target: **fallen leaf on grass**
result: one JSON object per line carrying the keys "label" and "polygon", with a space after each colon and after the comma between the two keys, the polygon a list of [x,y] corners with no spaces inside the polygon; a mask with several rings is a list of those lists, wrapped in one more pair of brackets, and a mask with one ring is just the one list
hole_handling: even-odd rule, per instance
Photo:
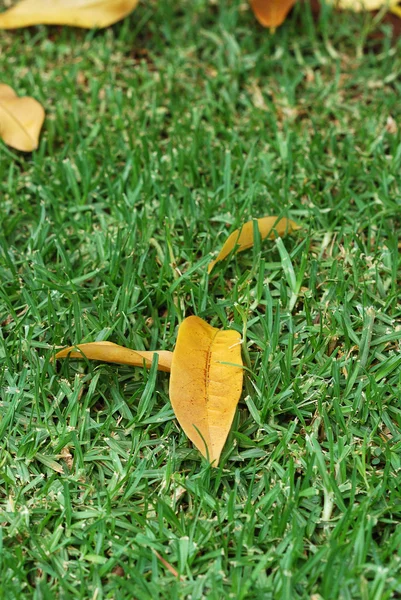
{"label": "fallen leaf on grass", "polygon": [[158,354],[158,370],[171,372],[170,383],[170,399],[178,421],[189,438],[206,458],[208,457],[213,466],[217,466],[219,458],[230,429],[241,392],[243,378],[240,334],[233,330],[221,330],[213,327],[198,317],[193,316],[185,319],[179,327],[177,342],[174,352],[164,351],[152,352],[131,350],[109,342],[97,342],[81,344],[64,349],[56,354],[55,359],[66,358],[83,358],[136,366],[151,366],[154,354]]}
{"label": "fallen leaf on grass", "polygon": [[185,319],[180,325],[171,367],[169,395],[174,411],[178,421],[188,437],[200,451],[216,467],[231,426],[242,389],[243,377],[240,334],[233,330],[220,330],[211,326],[200,318],[193,316]]}
{"label": "fallen leaf on grass", "polygon": [[44,110],[40,103],[34,99],[29,97],[18,97],[14,91],[10,86],[4,84],[0,84],[0,138],[8,145],[20,151],[30,152],[37,148],[40,133],[45,116]]}
{"label": "fallen leaf on grass", "polygon": [[396,2],[394,5],[392,4],[389,9],[393,14],[401,19],[401,6],[395,4],[397,4]]}
{"label": "fallen leaf on grass", "polygon": [[251,7],[258,21],[265,27],[269,27],[273,29],[281,25],[286,18],[290,10],[297,0],[251,0]]}
{"label": "fallen leaf on grass", "polygon": [[126,17],[138,4],[138,0],[23,0],[15,6],[0,14],[0,29],[13,29],[41,24],[54,25],[65,25],[86,28],[104,28]]}
{"label": "fallen leaf on grass", "polygon": [[143,367],[143,366],[150,367],[152,364],[153,356],[158,353],[158,370],[170,373],[173,353],[169,351],[137,351],[129,349],[107,341],[96,342],[80,344],[76,346],[69,347],[59,352],[55,355],[55,359],[66,358],[84,358],[106,362]]}
{"label": "fallen leaf on grass", "polygon": [[[216,259],[210,262],[208,268],[208,273],[211,272],[216,263],[224,259],[233,251],[240,252],[250,248],[254,245],[254,221],[249,221],[242,226],[242,228],[236,230],[230,234],[216,258]],[[264,217],[257,220],[260,236],[262,240],[269,236],[270,240],[275,238],[275,233],[281,237],[287,233],[300,229],[300,227],[292,220],[285,218],[278,219],[278,217]]]}

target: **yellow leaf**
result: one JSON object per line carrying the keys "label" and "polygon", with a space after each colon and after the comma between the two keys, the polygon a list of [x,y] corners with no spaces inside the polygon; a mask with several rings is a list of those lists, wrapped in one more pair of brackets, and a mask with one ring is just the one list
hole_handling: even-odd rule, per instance
{"label": "yellow leaf", "polygon": [[8,145],[18,150],[29,152],[37,148],[41,129],[45,116],[44,110],[40,103],[34,99],[29,97],[18,97],[12,88],[4,84],[0,84],[0,138]]}
{"label": "yellow leaf", "polygon": [[335,5],[338,9],[349,10],[356,12],[378,10],[384,7],[390,8],[396,6],[400,0],[329,0],[330,3]]}
{"label": "yellow leaf", "polygon": [[176,416],[185,433],[204,456],[208,458],[216,467],[233,420],[237,404],[241,394],[243,378],[240,334],[233,330],[220,330],[211,326],[198,317],[193,316],[185,319],[179,327],[177,341],[172,360],[170,380],[170,399]]}
{"label": "yellow leaf", "polygon": [[[210,273],[217,262],[225,258],[237,247],[236,252],[240,252],[252,247],[254,243],[254,228],[253,221],[249,221],[243,225],[241,229],[236,230],[230,234],[216,258],[216,259],[210,262],[208,268],[208,273]],[[261,239],[265,239],[266,237],[275,238],[275,232],[281,236],[301,228],[294,221],[284,218],[278,219],[278,217],[272,217],[264,217],[257,220],[258,227]]]}
{"label": "yellow leaf", "polygon": [[290,10],[297,0],[251,0],[251,6],[254,13],[259,22],[265,27],[276,28],[282,24],[286,18]]}
{"label": "yellow leaf", "polygon": [[68,356],[71,358],[85,358],[107,362],[134,366],[147,367],[151,366],[154,354],[158,354],[158,370],[170,372],[173,353],[169,351],[137,351],[129,349],[107,341],[96,342],[80,344],[76,346],[66,348],[55,355],[55,359],[65,358]]}
{"label": "yellow leaf", "polygon": [[0,15],[0,29],[12,29],[41,24],[56,25],[66,25],[85,28],[104,28],[124,18],[136,7],[138,0],[23,0],[16,5]]}

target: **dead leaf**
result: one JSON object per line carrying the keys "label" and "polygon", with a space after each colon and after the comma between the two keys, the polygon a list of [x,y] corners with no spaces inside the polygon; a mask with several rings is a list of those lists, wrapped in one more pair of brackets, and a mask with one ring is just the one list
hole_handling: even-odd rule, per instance
{"label": "dead leaf", "polygon": [[396,122],[390,114],[387,119],[385,128],[388,133],[396,135],[398,131],[397,123]]}
{"label": "dead leaf", "polygon": [[57,457],[63,459],[67,465],[67,466],[71,471],[73,467],[73,457],[70,451],[70,447],[69,446],[65,446]]}
{"label": "dead leaf", "polygon": [[13,29],[41,24],[54,25],[65,25],[86,28],[104,28],[124,18],[137,6],[138,0],[23,0],[15,6],[0,14],[0,29]]}
{"label": "dead leaf", "polygon": [[4,84],[0,84],[0,138],[8,145],[20,151],[30,152],[37,148],[39,141],[39,137],[45,116],[44,110],[40,103],[31,97],[18,97],[14,91],[10,86]]}
{"label": "dead leaf", "polygon": [[170,373],[173,353],[169,351],[138,351],[129,349],[107,341],[86,343],[66,348],[55,355],[55,359],[70,357],[71,358],[84,358],[106,362],[142,367],[144,366],[149,368],[151,366],[154,354],[158,354],[158,370]]}
{"label": "dead leaf", "polygon": [[241,394],[243,378],[241,351],[241,335],[233,330],[220,330],[211,326],[198,317],[192,316],[185,319],[179,327],[177,341],[172,360],[169,392],[172,405],[178,421],[186,434],[203,455],[209,459],[213,466],[217,466],[223,447],[231,427],[237,404]]}
{"label": "dead leaf", "polygon": [[[243,225],[241,229],[236,230],[230,234],[216,258],[216,259],[210,262],[208,268],[208,273],[211,272],[216,263],[227,257],[232,251],[239,252],[243,251],[252,247],[254,243],[254,225],[252,220]],[[292,220],[285,218],[278,219],[275,215],[271,217],[264,217],[257,220],[260,236],[263,241],[267,236],[271,239],[275,239],[275,233],[281,236],[301,228]]]}
{"label": "dead leaf", "polygon": [[254,83],[249,86],[249,90],[254,107],[268,112],[269,108],[265,101],[262,91],[259,86],[255,83]]}
{"label": "dead leaf", "polygon": [[172,573],[174,577],[178,578],[182,581],[184,581],[184,578],[179,575],[179,574],[169,562],[162,557],[160,553],[153,548],[152,547],[152,551],[165,567]]}
{"label": "dead leaf", "polygon": [[251,0],[251,7],[257,19],[262,26],[274,29],[282,24],[286,18],[290,10],[295,4],[296,0]]}
{"label": "dead leaf", "polygon": [[110,342],[97,342],[81,344],[64,349],[56,354],[55,359],[66,358],[83,358],[136,366],[151,366],[154,354],[158,354],[158,370],[171,372],[170,385],[170,398],[176,417],[187,435],[204,456],[208,456],[210,461],[216,466],[231,426],[242,389],[243,372],[242,367],[240,334],[233,330],[220,330],[211,326],[201,319],[193,316],[184,320],[179,328],[177,342],[174,353],[167,351],[136,351],[122,347]]}
{"label": "dead leaf", "polygon": [[387,7],[389,8],[394,7],[398,4],[399,0],[330,0],[328,1],[336,6],[334,7],[344,10],[350,10],[356,12],[379,10],[383,7]]}

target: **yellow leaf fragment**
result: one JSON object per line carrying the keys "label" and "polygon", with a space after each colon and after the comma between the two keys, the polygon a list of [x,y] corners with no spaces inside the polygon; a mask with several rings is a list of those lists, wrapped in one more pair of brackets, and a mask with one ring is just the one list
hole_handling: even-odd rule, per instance
{"label": "yellow leaf fragment", "polygon": [[15,6],[0,14],[0,29],[13,29],[41,24],[56,25],[65,25],[86,28],[104,28],[124,18],[136,7],[138,0],[23,0]]}
{"label": "yellow leaf fragment", "polygon": [[[240,252],[250,248],[254,245],[254,228],[253,221],[249,221],[242,226],[242,228],[236,230],[230,234],[216,258],[216,259],[210,262],[208,268],[208,273],[210,273],[217,262],[225,258],[237,247],[236,252]],[[257,220],[258,227],[261,239],[264,240],[267,236],[271,239],[275,239],[275,232],[281,236],[301,228],[292,220],[285,218],[280,219],[276,216],[271,217],[264,217]]]}
{"label": "yellow leaf fragment", "polygon": [[329,3],[333,4],[337,8],[345,10],[350,10],[356,12],[369,11],[378,10],[384,7],[388,7],[389,8],[394,7],[398,4],[399,0],[329,0]]}
{"label": "yellow leaf fragment", "polygon": [[223,447],[231,427],[235,412],[242,390],[243,377],[240,334],[233,330],[220,330],[211,326],[195,315],[185,319],[179,327],[177,341],[172,360],[169,392],[172,405],[178,421],[186,434],[203,455],[209,459],[213,466],[217,466]]}
{"label": "yellow leaf fragment", "polygon": [[0,84],[0,138],[8,145],[20,151],[30,152],[37,148],[41,129],[45,116],[44,110],[40,103],[34,99],[29,97],[18,97],[14,91],[10,86],[4,84]]}
{"label": "yellow leaf fragment", "polygon": [[281,25],[286,18],[290,10],[297,0],[251,0],[251,7],[257,19],[263,27],[275,28]]}
{"label": "yellow leaf fragment", "polygon": [[170,372],[173,353],[169,351],[137,351],[129,349],[107,341],[96,342],[80,344],[76,346],[66,348],[55,355],[55,359],[70,357],[71,358],[85,358],[107,362],[141,367],[145,366],[149,368],[151,366],[154,354],[158,354],[158,370]]}

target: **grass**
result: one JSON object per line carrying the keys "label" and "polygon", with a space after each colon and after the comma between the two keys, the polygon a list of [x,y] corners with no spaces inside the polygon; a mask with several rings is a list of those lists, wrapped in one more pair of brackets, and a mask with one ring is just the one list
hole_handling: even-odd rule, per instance
{"label": "grass", "polygon": [[[39,150],[28,156],[1,145],[0,323],[0,598],[71,599],[244,599],[382,600],[401,597],[401,480],[401,356],[399,342],[401,324],[399,234],[401,209],[401,45],[381,26],[382,39],[370,38],[371,16],[334,15],[325,10],[317,22],[302,4],[273,36],[258,26],[246,5],[236,0],[216,3],[162,0],[141,5],[127,20],[99,33],[44,26],[2,34],[1,79],[22,94],[33,95],[45,105],[47,116]],[[179,429],[169,403],[167,374],[76,360],[50,363],[55,347],[105,339],[137,349],[173,349],[179,321],[194,313],[220,327],[232,327],[244,333],[244,363],[251,370],[219,468],[211,469]],[[247,219],[272,214],[292,217],[304,229],[278,243],[267,242],[218,265],[208,280],[205,265],[230,232]]]}

